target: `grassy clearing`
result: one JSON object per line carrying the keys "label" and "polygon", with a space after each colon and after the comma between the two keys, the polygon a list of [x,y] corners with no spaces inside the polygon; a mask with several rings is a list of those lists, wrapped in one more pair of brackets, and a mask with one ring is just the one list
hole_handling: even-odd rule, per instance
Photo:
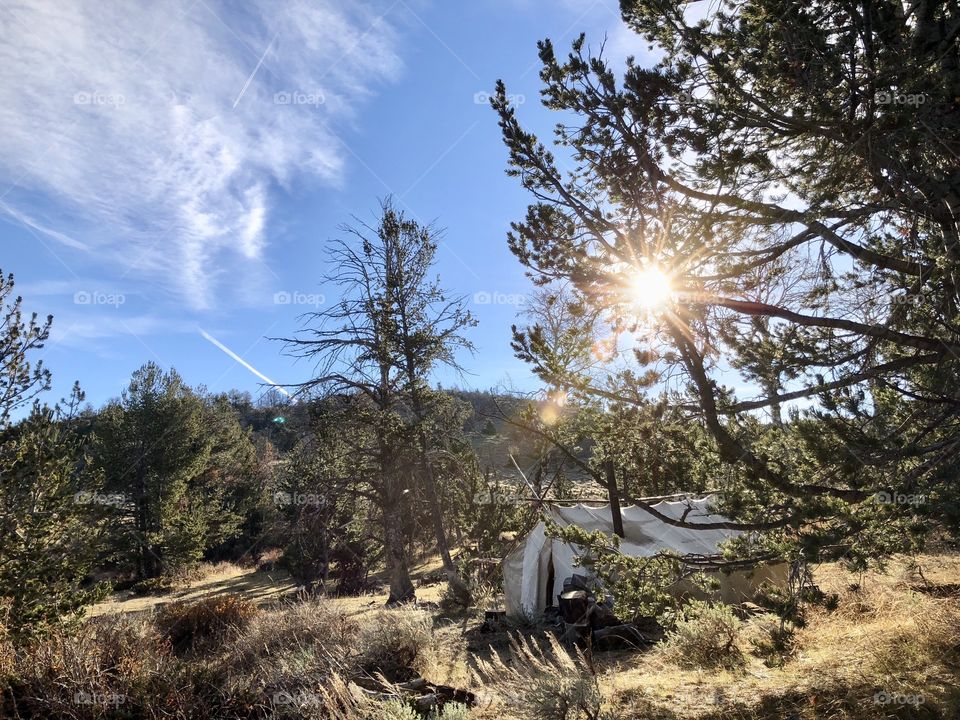
{"label": "grassy clearing", "polygon": [[[840,595],[836,611],[816,610],[775,658],[764,640],[777,625],[763,615],[742,622],[722,613],[701,612],[688,626],[648,653],[588,653],[561,647],[548,633],[479,634],[474,612],[451,618],[434,605],[385,611],[380,594],[336,600],[301,598],[277,602],[273,594],[244,596],[220,592],[224,578],[208,577],[191,589],[190,598],[210,586],[217,589],[200,602],[178,600],[149,612],[98,614],[73,633],[64,633],[15,654],[0,643],[0,670],[6,687],[0,717],[25,718],[295,718],[416,718],[413,709],[355,685],[376,677],[387,683],[402,683],[418,677],[475,693],[477,703],[469,713],[452,702],[433,718],[625,720],[629,718],[772,720],[776,718],[953,718],[960,703],[957,680],[960,657],[960,556],[920,557],[921,575],[904,562],[892,563],[888,573],[851,576],[831,566],[816,573],[822,589]],[[441,597],[441,583],[418,587],[420,597],[435,602]]]}
{"label": "grassy clearing", "polygon": [[295,592],[295,584],[286,571],[279,569],[261,571],[231,563],[208,564],[204,563],[184,584],[174,584],[169,592],[159,593],[140,593],[130,590],[115,594],[106,600],[88,608],[87,617],[143,612],[153,610],[161,605],[175,601],[190,602],[217,595],[240,594],[255,602],[275,600]]}

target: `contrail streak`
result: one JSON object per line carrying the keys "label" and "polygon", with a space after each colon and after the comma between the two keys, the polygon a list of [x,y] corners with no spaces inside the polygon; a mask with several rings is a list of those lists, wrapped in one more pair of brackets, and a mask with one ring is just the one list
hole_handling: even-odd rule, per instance
{"label": "contrail streak", "polygon": [[236,108],[240,100],[248,88],[252,80],[260,68],[276,37],[275,34],[264,51],[255,67],[243,86],[233,104],[233,109]]}
{"label": "contrail streak", "polygon": [[284,388],[259,371],[249,363],[229,348],[201,328],[198,330],[204,338],[245,368],[268,384],[276,389],[288,397],[292,397],[290,393]]}

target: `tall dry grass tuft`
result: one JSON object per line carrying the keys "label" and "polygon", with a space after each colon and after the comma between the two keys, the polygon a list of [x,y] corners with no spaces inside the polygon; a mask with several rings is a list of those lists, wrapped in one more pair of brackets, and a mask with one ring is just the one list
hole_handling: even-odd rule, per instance
{"label": "tall dry grass tuft", "polygon": [[[305,601],[268,612],[250,614],[238,604],[177,607],[176,613],[142,617],[115,616],[96,618],[72,632],[57,632],[31,645],[19,648],[4,686],[0,718],[64,718],[71,720],[213,717],[234,720],[253,718],[336,718],[340,720],[372,720],[380,717],[373,706],[348,691],[338,672],[354,673],[357,653],[353,645],[358,628],[330,606],[320,601]],[[178,653],[173,650],[174,638],[183,641],[183,647],[198,648],[197,639],[202,636],[205,652]],[[228,607],[223,613],[210,612]]]}
{"label": "tall dry grass tuft", "polygon": [[15,651],[13,645],[5,638],[0,638],[0,683],[3,683],[13,671],[15,659]]}
{"label": "tall dry grass tuft", "polygon": [[11,603],[8,599],[0,598],[0,683],[12,671],[15,655],[13,644],[8,632],[7,621],[9,611]]}
{"label": "tall dry grass tuft", "polygon": [[796,628],[791,624],[772,614],[761,614],[744,621],[741,637],[746,646],[744,656],[748,653],[761,659],[767,667],[782,667],[793,658],[798,650],[796,632]]}
{"label": "tall dry grass tuft", "polygon": [[348,693],[342,679],[355,671],[357,625],[326,599],[302,596],[299,600],[265,611],[254,617],[245,629],[226,645],[211,667],[221,695],[232,698],[242,698],[246,704],[259,707],[270,717],[321,717],[348,718],[361,717],[362,702]]}
{"label": "tall dry grass tuft", "polygon": [[[889,693],[915,694],[923,687],[936,680],[939,675],[948,676],[960,669],[960,601],[953,598],[939,598],[908,590],[900,590],[881,585],[859,589],[848,609],[841,602],[839,619],[857,619],[862,638],[863,670],[880,688]],[[819,632],[829,632],[832,619],[826,619]]]}
{"label": "tall dry grass tuft", "polygon": [[174,650],[179,653],[217,651],[229,638],[240,634],[259,610],[255,604],[239,595],[220,595],[193,602],[176,602],[161,606],[156,613],[155,622],[157,626],[170,641]]}
{"label": "tall dry grass tuft", "polygon": [[358,665],[367,673],[381,673],[391,681],[408,680],[412,672],[421,674],[428,672],[435,657],[433,650],[433,622],[429,613],[420,609],[401,609],[381,610],[364,625],[357,640],[359,655]]}
{"label": "tall dry grass tuft", "polygon": [[149,621],[141,618],[116,617],[93,620],[74,630],[60,630],[18,649],[8,676],[0,716],[35,718],[55,717],[71,720],[122,717],[161,717],[166,712],[176,716],[177,708],[187,708],[192,702],[190,689],[178,683],[179,671],[169,644]]}
{"label": "tall dry grass tuft", "polygon": [[571,656],[552,633],[546,633],[546,642],[542,645],[519,634],[511,636],[507,658],[494,651],[490,661],[477,660],[477,675],[480,682],[494,688],[511,712],[519,712],[523,718],[550,720],[602,720],[610,716],[602,710],[603,700],[598,680],[587,657],[578,648]]}
{"label": "tall dry grass tuft", "polygon": [[[249,698],[251,703],[267,704],[275,712],[291,710],[291,706],[307,705],[307,709],[328,705],[328,699],[321,694],[324,688],[337,688],[337,678],[354,672],[355,639],[360,628],[326,600],[306,597],[300,601],[286,604],[256,616],[242,633],[226,646],[214,669],[222,692],[230,696]],[[342,707],[352,708],[344,695]]]}

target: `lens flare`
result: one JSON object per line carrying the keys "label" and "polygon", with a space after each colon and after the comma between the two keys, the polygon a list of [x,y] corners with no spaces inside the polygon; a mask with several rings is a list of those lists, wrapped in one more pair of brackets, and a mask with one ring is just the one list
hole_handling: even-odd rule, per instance
{"label": "lens flare", "polygon": [[636,272],[630,277],[628,291],[632,302],[640,308],[647,310],[654,310],[666,304],[670,298],[673,291],[671,285],[670,279],[664,271],[655,266],[649,266]]}

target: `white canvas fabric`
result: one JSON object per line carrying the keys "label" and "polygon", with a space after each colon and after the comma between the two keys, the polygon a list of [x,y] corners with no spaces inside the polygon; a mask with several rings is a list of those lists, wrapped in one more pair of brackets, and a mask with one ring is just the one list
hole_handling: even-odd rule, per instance
{"label": "white canvas fabric", "polygon": [[[546,536],[544,523],[540,522],[503,561],[505,605],[508,615],[540,613],[549,603],[547,583],[551,558],[554,566],[554,595],[560,591],[564,579],[575,573],[589,574],[587,570],[575,564],[579,551],[577,546],[554,540]],[[740,535],[739,531],[724,529],[703,530],[678,527],[666,523],[641,507],[629,506],[621,509],[624,533],[620,546],[623,553],[636,557],[649,557],[663,550],[670,550],[685,554],[716,554],[724,540]],[[559,526],[576,525],[588,531],[602,531],[612,535],[613,526],[610,505],[588,506],[580,504],[572,506],[548,506],[545,510]],[[785,567],[762,567],[750,573],[717,574],[721,587],[719,597],[727,602],[735,602],[744,598],[764,580],[780,584],[785,580]],[[660,513],[678,520],[686,513],[685,521],[697,523],[721,522],[726,519],[709,511],[710,497],[694,500],[663,501],[651,506]],[[697,594],[690,586],[680,590]]]}

